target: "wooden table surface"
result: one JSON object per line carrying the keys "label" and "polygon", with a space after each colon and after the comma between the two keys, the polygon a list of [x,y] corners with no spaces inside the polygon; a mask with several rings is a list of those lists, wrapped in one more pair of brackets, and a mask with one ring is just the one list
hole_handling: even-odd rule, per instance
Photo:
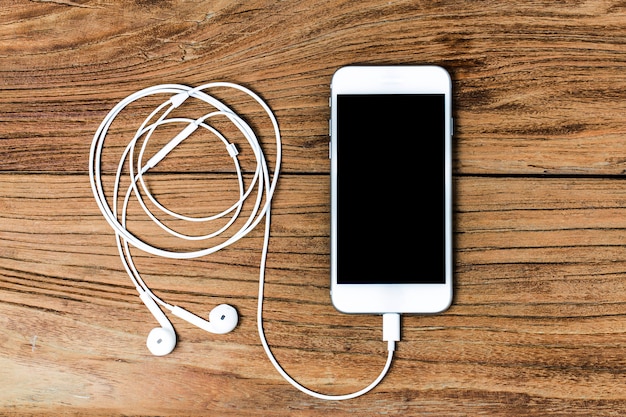
{"label": "wooden table surface", "polygon": [[[621,1],[317,1],[64,0],[0,0],[0,416],[98,415],[103,416],[344,416],[349,415],[520,416],[531,415],[576,416],[626,414],[626,134],[626,5]],[[328,103],[330,77],[341,65],[356,64],[436,64],[447,68],[453,78],[455,130],[454,146],[455,296],[452,308],[437,316],[404,316],[402,338],[389,374],[373,392],[348,402],[322,401],[304,395],[286,383],[266,358],[255,326],[262,227],[219,253],[189,261],[173,261],[134,251],[137,265],[155,293],[200,315],[223,301],[235,305],[241,316],[239,327],[227,336],[212,335],[172,317],[180,342],[169,357],[153,357],[145,347],[145,338],[156,322],[140,301],[119,259],[113,234],[94,201],[88,175],[89,150],[94,133],[109,110],[130,93],[165,82],[195,86],[216,80],[240,83],[259,93],[275,111],[283,138],[283,165],[274,202],[266,285],[265,324],[269,344],[286,370],[308,387],[327,393],[348,393],[366,386],[377,376],[386,359],[379,316],[346,316],[334,310],[329,299],[329,212]],[[180,209],[200,212],[232,191],[222,183],[229,170],[203,141],[192,141],[174,152],[151,178],[155,193]],[[146,102],[118,121],[119,134],[104,150],[118,151],[153,105]],[[409,191],[400,221],[419,222],[419,188]],[[270,161],[276,152],[270,135],[260,137]],[[407,236],[407,241],[419,252],[420,236]],[[104,163],[106,174],[114,173],[114,157]]]}

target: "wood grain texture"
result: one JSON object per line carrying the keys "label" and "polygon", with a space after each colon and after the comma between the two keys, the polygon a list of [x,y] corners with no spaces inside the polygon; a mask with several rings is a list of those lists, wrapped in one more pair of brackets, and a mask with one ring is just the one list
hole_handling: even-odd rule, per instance
{"label": "wood grain texture", "polygon": [[[626,125],[626,6],[620,1],[511,2],[397,1],[222,1],[0,0],[0,353],[0,415],[203,416],[431,415],[454,416],[614,416],[626,414],[626,250],[626,195],[623,147]],[[386,358],[378,316],[346,316],[335,311],[329,301],[329,218],[328,101],[330,77],[342,64],[439,64],[451,71],[454,91],[455,301],[444,315],[403,317],[403,334],[390,373],[371,394],[344,403],[313,400],[289,386],[266,359],[255,327],[262,228],[215,255],[188,261],[172,261],[134,252],[138,268],[153,289],[169,301],[202,315],[220,301],[236,305],[242,319],[236,331],[224,336],[211,335],[173,318],[180,343],[167,358],[150,356],[144,338],[156,323],[140,302],[120,262],[113,233],[95,204],[87,176],[89,150],[94,132],[110,109],[128,94],[159,83],[198,85],[215,80],[242,83],[259,93],[275,111],[283,137],[283,171],[274,201],[265,304],[265,327],[270,345],[284,368],[306,386],[328,393],[346,393],[362,388],[377,376]],[[148,179],[162,201],[193,213],[227,205],[233,193],[231,163],[208,137],[200,134],[175,151]],[[114,124],[103,164],[109,185],[121,150],[157,100],[138,101]],[[249,113],[270,161],[276,152],[269,126],[259,110],[231,92],[215,91],[234,108]],[[167,245],[144,220],[137,218],[134,226],[146,237]],[[253,169],[250,153],[241,152],[246,171]],[[184,112],[199,113],[203,107],[190,102]],[[418,207],[407,206],[417,222]],[[411,237],[419,253],[419,237]]]}

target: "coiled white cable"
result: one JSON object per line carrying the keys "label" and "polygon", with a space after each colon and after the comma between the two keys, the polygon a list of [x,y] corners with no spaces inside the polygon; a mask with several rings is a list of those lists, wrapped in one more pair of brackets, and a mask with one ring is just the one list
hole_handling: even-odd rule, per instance
{"label": "coiled white cable", "polygon": [[[251,231],[265,218],[265,229],[261,260],[257,316],[258,332],[266,354],[276,369],[288,382],[301,391],[314,397],[326,400],[342,400],[357,397],[371,390],[383,379],[391,364],[395,343],[399,338],[399,320],[393,326],[398,336],[388,340],[388,358],[383,370],[374,382],[360,391],[345,395],[324,395],[306,388],[289,376],[278,363],[268,345],[263,327],[263,305],[266,261],[269,243],[271,216],[271,204],[278,180],[281,162],[281,139],[277,121],[272,111],[262,99],[248,88],[232,83],[218,82],[203,85],[195,88],[176,84],[159,85],[147,88],[130,95],[117,104],[107,115],[96,132],[91,146],[89,171],[91,186],[97,203],[106,220],[116,233],[118,249],[125,269],[139,292],[145,293],[160,305],[170,310],[174,307],[160,299],[148,288],[134,264],[130,251],[130,245],[156,256],[174,259],[191,259],[217,252],[242,238]],[[193,217],[180,214],[165,207],[152,195],[143,177],[146,172],[155,166],[198,128],[205,128],[223,142],[235,165],[239,187],[239,199],[227,209],[215,215],[203,217]],[[123,152],[117,169],[111,206],[107,200],[102,182],[102,153],[108,132],[113,122],[123,110],[136,101],[149,96],[164,94],[170,96],[145,119]],[[256,199],[248,218],[240,228],[227,239],[215,245],[198,250],[167,250],[152,245],[129,231],[127,227],[127,211],[131,196],[135,196],[146,215],[165,232],[178,238],[197,241],[210,239],[218,236],[233,225],[241,212],[243,205],[256,187],[257,191]],[[276,144],[275,166],[271,177],[265,157],[255,133],[247,123],[222,102],[204,91],[215,88],[233,88],[248,95],[262,107],[272,123]],[[246,139],[254,153],[256,161],[255,173],[246,190],[237,156],[237,148],[207,122],[216,116],[225,116],[236,126]],[[195,236],[177,232],[163,223],[146,205],[142,196],[147,197],[154,207],[173,218],[191,222],[209,222],[231,215],[230,219],[218,230],[210,234]],[[144,158],[149,140],[158,127],[172,123],[187,123],[186,127],[167,144],[144,163]],[[167,118],[173,110],[182,105],[190,96],[200,100],[217,109],[197,119],[181,118]],[[118,205],[122,172],[127,161],[130,183],[124,195],[121,210]],[[143,141],[136,159],[135,148],[142,137]]]}
{"label": "coiled white cable", "polygon": [[[211,254],[237,241],[255,228],[269,210],[278,179],[281,160],[281,142],[277,121],[268,106],[256,94],[244,87],[229,83],[211,83],[195,88],[179,85],[163,85],[151,87],[130,95],[113,108],[105,118],[94,136],[90,152],[90,179],[95,198],[105,218],[118,235],[134,246],[153,255],[177,259],[191,259]],[[180,215],[164,208],[151,194],[143,179],[143,174],[163,159],[168,153],[191,133],[186,129],[182,131],[188,135],[178,135],[143,165],[143,156],[150,137],[157,127],[167,123],[186,122],[190,125],[202,126],[217,134],[225,143],[226,141],[217,131],[204,123],[205,120],[218,114],[224,114],[237,126],[249,143],[256,157],[257,165],[254,176],[246,192],[240,195],[240,199],[229,209],[212,217],[196,219]],[[204,221],[220,218],[234,210],[238,213],[247,196],[253,191],[258,181],[258,191],[254,209],[246,223],[228,239],[219,245],[195,251],[173,251],[161,249],[142,240],[128,230],[117,214],[117,200],[122,169],[128,156],[131,184],[126,194],[125,206],[133,192],[146,214],[157,224],[169,233],[175,234],[154,216],[143,202],[137,183],[141,184],[144,194],[162,211],[177,218],[192,221]],[[108,204],[101,180],[101,155],[108,129],[121,111],[134,101],[156,94],[174,94],[171,98],[156,108],[144,121],[122,155],[117,173],[112,207]],[[249,95],[261,105],[271,120],[275,133],[277,146],[275,168],[271,181],[265,158],[256,136],[249,126],[223,103],[206,94],[203,90],[218,87],[228,87],[237,89]],[[210,113],[197,120],[185,119],[165,119],[169,114],[189,97],[195,97],[217,108],[218,112]],[[134,151],[137,140],[146,135],[137,161],[134,161]],[[196,237],[174,234],[184,239],[204,239],[208,236]],[[241,186],[241,172],[235,155],[235,162]],[[163,112],[156,122],[148,124],[159,112]],[[262,197],[266,202],[261,206]]]}

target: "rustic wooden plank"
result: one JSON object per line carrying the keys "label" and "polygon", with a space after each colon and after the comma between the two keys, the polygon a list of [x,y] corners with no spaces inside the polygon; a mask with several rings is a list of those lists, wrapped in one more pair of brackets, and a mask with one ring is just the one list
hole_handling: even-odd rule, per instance
{"label": "rustic wooden plank", "polygon": [[[137,264],[153,288],[169,300],[200,314],[224,300],[237,306],[242,318],[237,331],[225,336],[211,335],[173,319],[181,343],[168,358],[152,358],[143,345],[154,320],[137,299],[117,257],[113,235],[97,209],[85,175],[28,175],[4,174],[0,176],[1,197],[0,316],[3,330],[0,354],[3,379],[2,412],[9,416],[13,407],[36,415],[61,409],[108,414],[134,414],[201,415],[209,410],[225,415],[266,415],[310,415],[325,411],[340,415],[389,412],[416,415],[426,411],[462,416],[469,401],[476,414],[503,415],[539,414],[548,408],[552,414],[585,415],[591,406],[600,414],[624,410],[622,370],[626,364],[622,323],[626,312],[624,274],[626,255],[621,251],[625,192],[620,179],[459,177],[455,181],[456,296],[453,308],[440,316],[404,317],[403,336],[392,371],[375,392],[355,401],[343,403],[311,402],[285,383],[266,360],[258,341],[255,316],[260,237],[258,233],[215,255],[187,263],[137,255]],[[385,346],[380,340],[380,317],[342,315],[331,307],[328,295],[328,177],[288,175],[282,178],[275,202],[267,275],[265,327],[280,363],[303,383],[326,392],[343,393],[358,389],[375,377],[383,362]],[[188,189],[180,187],[181,175],[156,184],[161,193],[200,202],[222,193],[218,188],[204,195],[193,190],[203,182],[192,174]],[[295,403],[295,409],[274,406]]]}
{"label": "rustic wooden plank", "polygon": [[[108,110],[126,95],[150,85],[173,82],[196,85],[210,81],[224,80],[242,83],[258,91],[277,113],[285,142],[285,169],[294,172],[327,172],[327,107],[330,77],[339,66],[356,63],[381,64],[432,63],[447,67],[454,79],[456,132],[455,168],[458,173],[512,173],[621,174],[625,168],[620,145],[626,129],[624,120],[626,80],[624,61],[626,26],[625,8],[618,2],[602,2],[532,5],[484,1],[458,5],[446,2],[427,4],[405,1],[386,4],[377,2],[311,5],[309,1],[287,2],[126,2],[119,4],[104,1],[41,3],[16,0],[2,10],[0,32],[0,78],[2,82],[0,137],[3,143],[0,156],[1,170],[85,172],[89,139]],[[131,118],[125,126],[128,130],[138,122]]]}

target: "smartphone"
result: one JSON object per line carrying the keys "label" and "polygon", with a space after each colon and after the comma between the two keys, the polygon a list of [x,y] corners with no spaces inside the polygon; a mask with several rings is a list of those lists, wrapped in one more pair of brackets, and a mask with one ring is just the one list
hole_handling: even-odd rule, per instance
{"label": "smartphone", "polygon": [[331,168],[331,300],[337,310],[347,313],[405,313],[432,314],[446,310],[452,304],[452,214],[451,141],[453,125],[451,110],[451,78],[446,70],[437,66],[348,66],[339,69],[332,77],[331,88],[330,150]]}

